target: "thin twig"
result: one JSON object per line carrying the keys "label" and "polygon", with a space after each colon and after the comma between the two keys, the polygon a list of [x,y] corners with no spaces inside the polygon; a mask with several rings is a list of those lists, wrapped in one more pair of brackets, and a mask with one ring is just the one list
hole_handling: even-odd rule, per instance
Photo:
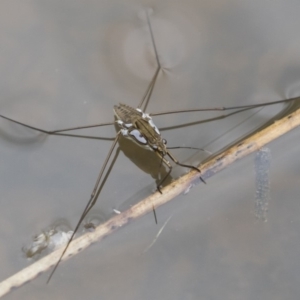
{"label": "thin twig", "polygon": [[[65,255],[63,261],[82,251],[93,243],[102,239],[132,221],[152,211],[153,207],[157,208],[171,200],[183,192],[192,185],[200,182],[198,171],[192,171],[174,181],[162,189],[162,194],[157,192],[149,196],[127,210],[113,217],[105,223],[98,226],[95,231],[86,233],[72,242]],[[300,108],[294,112],[284,117],[265,128],[238,142],[226,150],[199,166],[201,170],[201,175],[205,180],[234,162],[259,149],[263,146],[300,125]],[[0,297],[14,289],[33,279],[53,266],[59,258],[62,250],[58,249],[47,256],[43,258],[10,277],[0,283]]]}

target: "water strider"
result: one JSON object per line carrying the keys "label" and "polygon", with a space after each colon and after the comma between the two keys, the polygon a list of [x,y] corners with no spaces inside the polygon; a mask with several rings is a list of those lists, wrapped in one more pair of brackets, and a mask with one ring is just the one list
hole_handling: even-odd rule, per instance
{"label": "water strider", "polygon": [[117,134],[106,158],[101,169],[94,188],[92,192],[89,200],[81,216],[67,245],[63,251],[60,260],[58,261],[49,278],[50,279],[83,220],[91,209],[95,204],[99,196],[103,174],[107,168],[111,155],[121,136],[127,138],[141,146],[145,147],[157,154],[162,163],[168,167],[168,172],[161,180],[157,187],[159,191],[161,185],[172,171],[171,159],[175,164],[197,170],[200,174],[200,171],[197,167],[180,163],[170,152],[165,139],[161,137],[159,130],[153,122],[152,117],[167,114],[186,112],[205,111],[220,111],[240,109],[247,109],[290,101],[293,99],[272,102],[265,104],[217,108],[197,109],[192,109],[176,111],[170,111],[148,114],[145,112],[158,76],[162,69],[159,61],[149,18],[147,18],[154,50],[158,66],[144,98],[138,106],[134,108],[124,104],[119,104],[114,107],[116,122],[111,122],[65,129],[53,131],[49,131],[22,123],[2,115],[0,117],[40,132],[53,135],[62,135],[69,131],[80,129],[103,126],[112,125],[116,124],[120,128]]}

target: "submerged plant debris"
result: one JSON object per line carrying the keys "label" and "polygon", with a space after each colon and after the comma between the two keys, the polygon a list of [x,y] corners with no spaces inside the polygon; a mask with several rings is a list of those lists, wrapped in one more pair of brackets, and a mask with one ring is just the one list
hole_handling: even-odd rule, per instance
{"label": "submerged plant debris", "polygon": [[27,259],[38,259],[42,256],[47,254],[53,251],[66,244],[72,235],[73,231],[65,231],[57,229],[49,229],[51,230],[46,230],[39,234],[33,237],[33,241],[26,246],[22,248],[22,249]]}

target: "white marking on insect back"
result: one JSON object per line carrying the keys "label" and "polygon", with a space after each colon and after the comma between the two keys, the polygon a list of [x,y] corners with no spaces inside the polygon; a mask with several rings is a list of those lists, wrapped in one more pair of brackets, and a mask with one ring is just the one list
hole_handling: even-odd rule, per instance
{"label": "white marking on insect back", "polygon": [[146,145],[147,143],[147,141],[143,135],[136,129],[135,129],[131,131],[130,130],[130,135],[134,136],[134,137],[139,143],[144,144]]}
{"label": "white marking on insect back", "polygon": [[120,126],[118,127],[124,128],[124,127],[128,128],[132,127],[132,123],[126,123],[128,124],[125,123],[121,120],[117,120],[116,123]]}
{"label": "white marking on insect back", "polygon": [[152,120],[151,118],[149,121],[148,119],[148,122],[152,128],[155,128],[153,129],[157,132],[156,133],[160,135],[160,131],[159,130]]}
{"label": "white marking on insect back", "polygon": [[142,114],[142,118],[148,120],[148,118],[152,119],[151,118],[148,114],[145,114],[140,108],[136,108],[136,112],[137,111]]}
{"label": "white marking on insect back", "polygon": [[127,135],[128,137],[128,130],[126,129],[121,129],[121,134],[126,137]]}
{"label": "white marking on insect back", "polygon": [[149,124],[156,132],[156,133],[160,135],[160,131],[159,130],[152,120],[152,117],[148,114],[143,112],[141,109],[137,108],[136,110],[141,113],[142,113],[142,118],[147,120]]}

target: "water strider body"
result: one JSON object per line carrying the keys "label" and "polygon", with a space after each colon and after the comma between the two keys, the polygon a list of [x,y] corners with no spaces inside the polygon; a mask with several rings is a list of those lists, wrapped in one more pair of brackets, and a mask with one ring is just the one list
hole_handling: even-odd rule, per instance
{"label": "water strider body", "polygon": [[118,120],[116,122],[121,129],[121,133],[124,137],[128,137],[139,145],[158,152],[164,157],[167,153],[166,144],[166,140],[161,138],[161,134],[157,126],[153,123],[152,119],[149,114],[144,113],[141,109],[135,109],[125,104],[114,105],[114,114]]}
{"label": "water strider body", "polygon": [[[167,147],[167,143],[166,139],[162,138],[161,134],[158,128],[154,123],[151,116],[149,114],[145,113],[139,108],[135,109],[125,104],[120,104],[115,106],[114,107],[114,113],[117,119],[116,122],[121,129],[120,132],[124,137],[128,138],[140,146],[144,147],[153,151],[157,154],[161,161],[165,163],[169,169],[169,171],[157,186],[160,193],[160,186],[164,181],[170,173],[172,169],[170,162],[164,156],[169,156],[176,164],[196,170],[200,172],[198,168],[178,162],[170,152]],[[200,179],[204,182],[204,181],[200,175]]]}

